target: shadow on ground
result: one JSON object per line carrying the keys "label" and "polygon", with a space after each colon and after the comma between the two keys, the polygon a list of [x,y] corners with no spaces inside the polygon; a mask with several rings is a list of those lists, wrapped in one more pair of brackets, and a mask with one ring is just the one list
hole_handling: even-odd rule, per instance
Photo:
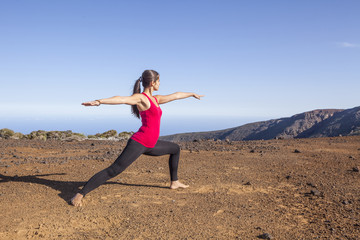
{"label": "shadow on ground", "polygon": [[[64,173],[55,173],[51,174],[41,174],[37,175],[17,176],[18,175],[12,176],[6,176],[0,173],[0,183],[7,182],[21,182],[39,184],[47,186],[61,192],[58,195],[68,203],[70,204],[70,199],[79,191],[81,186],[83,186],[86,182],[80,181],[82,182],[76,181],[62,181],[45,179],[40,177],[54,176],[57,175],[67,175]],[[110,181],[104,184],[118,184],[126,186],[143,187],[164,188],[168,188],[168,187],[153,185],[134,184],[114,182]]]}

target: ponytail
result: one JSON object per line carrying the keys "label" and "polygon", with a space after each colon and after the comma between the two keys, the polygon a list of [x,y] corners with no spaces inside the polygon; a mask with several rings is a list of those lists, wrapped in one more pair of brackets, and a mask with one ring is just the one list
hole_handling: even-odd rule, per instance
{"label": "ponytail", "polygon": [[[150,83],[159,79],[159,73],[154,70],[145,70],[142,74],[140,78],[137,80],[135,82],[133,90],[133,94],[137,93],[141,93],[141,87],[140,85],[141,83],[144,88],[144,89],[150,86],[152,84]],[[132,113],[135,117],[140,118],[140,115],[137,105],[132,105],[131,108]]]}
{"label": "ponytail", "polygon": [[[133,94],[138,93],[142,92],[141,91],[140,82],[141,84],[141,76],[139,79],[135,81],[134,87],[133,90]],[[141,118],[140,117],[139,111],[136,105],[132,105],[131,108],[133,116],[134,114],[137,118]]]}

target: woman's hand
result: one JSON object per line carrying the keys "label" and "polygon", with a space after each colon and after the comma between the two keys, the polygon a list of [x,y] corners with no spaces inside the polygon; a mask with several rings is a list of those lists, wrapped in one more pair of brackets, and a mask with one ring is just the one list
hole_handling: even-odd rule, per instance
{"label": "woman's hand", "polygon": [[193,97],[199,100],[200,100],[201,97],[204,97],[204,95],[199,95],[195,93],[194,93]]}
{"label": "woman's hand", "polygon": [[100,101],[96,100],[95,101],[91,101],[82,103],[82,105],[87,106],[99,106],[100,105]]}

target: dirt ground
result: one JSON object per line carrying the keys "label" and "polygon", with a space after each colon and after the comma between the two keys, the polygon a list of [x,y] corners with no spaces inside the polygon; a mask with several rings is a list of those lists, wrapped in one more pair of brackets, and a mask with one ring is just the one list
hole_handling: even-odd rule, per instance
{"label": "dirt ground", "polygon": [[110,165],[120,153],[126,142],[86,140],[81,142],[22,140],[0,140],[0,239],[258,239],[262,238],[273,239],[360,239],[360,136],[348,137],[235,142],[205,141],[182,143],[179,173],[179,179],[191,186],[186,189],[169,190],[168,156],[152,157],[143,155],[121,174],[88,194],[84,199],[82,208],[68,205],[71,198],[92,175]]}

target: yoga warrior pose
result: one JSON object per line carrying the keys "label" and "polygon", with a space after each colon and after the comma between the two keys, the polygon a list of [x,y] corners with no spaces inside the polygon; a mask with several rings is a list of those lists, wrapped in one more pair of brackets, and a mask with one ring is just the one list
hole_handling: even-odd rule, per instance
{"label": "yoga warrior pose", "polygon": [[[159,104],[167,103],[174,100],[192,97],[199,99],[204,96],[193,93],[178,92],[168,95],[152,95],[153,91],[157,91],[160,85],[159,74],[153,70],[145,70],[140,78],[136,81],[134,86],[133,95],[126,97],[118,96],[82,103],[82,105],[89,106],[98,106],[101,104],[125,104],[132,105],[132,113],[139,118],[141,117],[142,125],[138,131],[132,135],[128,141],[126,146],[120,155],[111,166],[95,174],[71,200],[72,205],[77,206],[81,206],[82,199],[85,195],[110,179],[116,176],[122,172],[142,154],[154,156],[158,156],[170,154],[169,163],[171,183],[170,184],[170,189],[183,188],[189,187],[178,180],[177,173],[180,151],[180,147],[174,143],[166,141],[158,140],[160,129],[160,120],[162,113]],[[144,91],[140,94],[140,82],[144,86]]]}

